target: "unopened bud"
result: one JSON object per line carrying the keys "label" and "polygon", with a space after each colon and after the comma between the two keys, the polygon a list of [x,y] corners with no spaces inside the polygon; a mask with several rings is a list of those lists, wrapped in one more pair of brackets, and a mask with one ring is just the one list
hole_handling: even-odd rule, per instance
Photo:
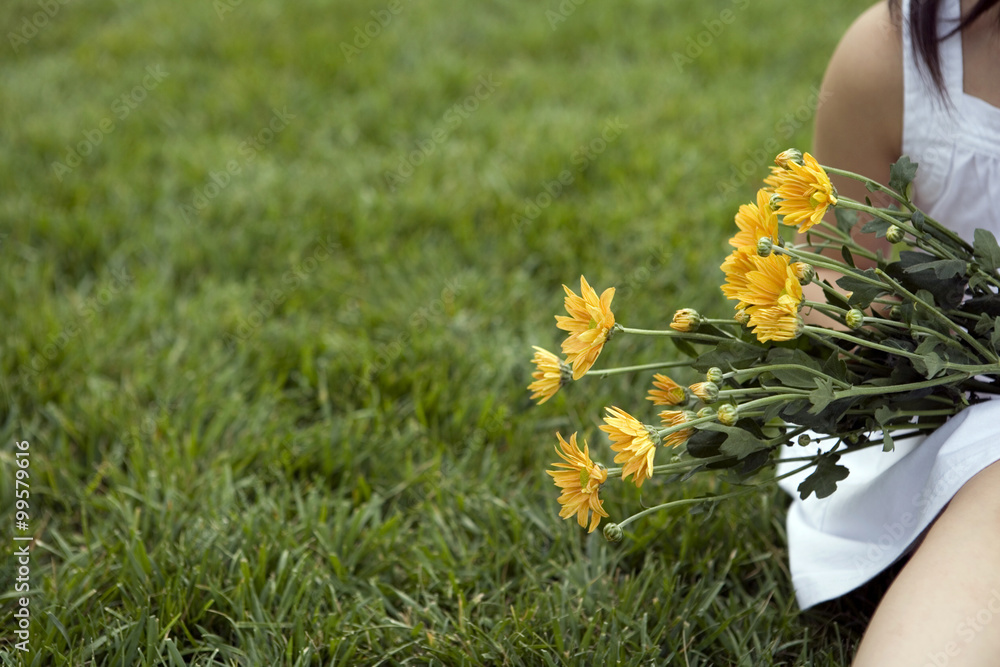
{"label": "unopened bud", "polygon": [[756,250],[759,257],[766,257],[771,254],[773,246],[773,242],[770,237],[765,236],[758,239]]}
{"label": "unopened bud", "polygon": [[815,278],[816,272],[814,267],[808,263],[800,262],[793,262],[791,266],[796,278],[801,285],[806,285],[812,282]]}
{"label": "unopened bud", "polygon": [[769,205],[772,211],[776,211],[779,209],[782,202],[783,201],[781,197],[775,193],[772,193],[769,199]]}
{"label": "unopened bud", "polygon": [[798,438],[798,444],[801,446],[808,446],[812,441],[811,437],[807,434],[803,433]]}
{"label": "unopened bud", "polygon": [[886,239],[891,243],[899,243],[903,241],[905,237],[905,231],[901,228],[895,225],[891,225],[886,232]]}
{"label": "unopened bud", "polygon": [[778,154],[775,159],[775,164],[783,168],[788,169],[788,163],[793,162],[801,167],[804,164],[802,152],[794,148],[790,148]]}
{"label": "unopened bud", "polygon": [[736,423],[738,416],[738,406],[731,404],[724,404],[718,410],[717,414],[719,422],[725,425],[730,426]]}
{"label": "unopened bud", "polygon": [[697,311],[689,308],[676,311],[670,325],[672,329],[683,332],[693,332],[697,330],[703,319]]}
{"label": "unopened bud", "polygon": [[745,309],[741,309],[736,311],[734,315],[733,319],[737,322],[744,325],[748,323],[750,318],[749,314],[747,313]]}
{"label": "unopened bud", "polygon": [[717,384],[721,383],[723,379],[723,372],[721,368],[715,367],[711,367],[706,374],[706,380]]}
{"label": "unopened bud", "polygon": [[902,308],[898,305],[893,305],[889,310],[889,315],[891,319],[896,320],[902,320],[903,313]]}
{"label": "unopened bud", "polygon": [[607,523],[603,529],[603,533],[606,540],[612,543],[617,543],[623,540],[623,530],[617,523]]}
{"label": "unopened bud", "polygon": [[713,382],[701,382],[690,386],[689,388],[691,391],[697,398],[706,403],[710,403],[715,402],[718,398],[719,392],[719,388],[717,384]]}
{"label": "unopened bud", "polygon": [[857,330],[863,325],[865,316],[863,312],[856,308],[852,308],[847,313],[845,317],[845,321],[848,327],[853,330]]}
{"label": "unopened bud", "polygon": [[700,418],[711,417],[715,415],[715,411],[710,407],[702,407],[697,413],[697,417]]}

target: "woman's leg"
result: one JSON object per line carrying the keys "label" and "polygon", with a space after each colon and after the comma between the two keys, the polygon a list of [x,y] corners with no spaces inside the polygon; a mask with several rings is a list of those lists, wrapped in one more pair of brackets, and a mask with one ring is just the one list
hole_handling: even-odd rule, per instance
{"label": "woman's leg", "polygon": [[891,586],[876,611],[860,645],[852,667],[995,667],[1000,664],[1000,465],[999,461],[985,469],[964,485],[928,531],[923,541]]}

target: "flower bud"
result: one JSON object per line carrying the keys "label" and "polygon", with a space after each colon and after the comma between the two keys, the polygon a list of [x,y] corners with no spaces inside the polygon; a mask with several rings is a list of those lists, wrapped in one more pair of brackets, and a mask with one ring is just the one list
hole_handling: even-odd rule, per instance
{"label": "flower bud", "polygon": [[903,312],[901,307],[898,305],[893,305],[889,310],[889,315],[891,319],[896,320],[902,320],[902,316]]}
{"label": "flower bud", "polygon": [[769,199],[769,205],[772,211],[777,211],[780,207],[782,201],[783,201],[781,197],[775,193],[772,193]]}
{"label": "flower bud", "polygon": [[802,152],[794,148],[790,148],[778,154],[775,159],[775,164],[783,168],[788,169],[788,163],[793,162],[801,167],[804,164]]}
{"label": "flower bud", "polygon": [[702,407],[697,413],[697,417],[700,418],[711,417],[715,415],[715,411],[710,407]]}
{"label": "flower bud", "polygon": [[846,324],[850,329],[855,330],[859,329],[864,324],[864,313],[860,310],[856,308],[852,308],[847,313],[845,317]]}
{"label": "flower bud", "polygon": [[721,368],[715,367],[711,367],[706,374],[706,380],[717,384],[721,383],[723,379],[723,372]]}
{"label": "flower bud", "polygon": [[766,257],[771,254],[773,246],[773,242],[770,237],[765,236],[758,239],[756,250],[759,257]]}
{"label": "flower bud", "polygon": [[615,543],[622,541],[623,537],[623,530],[617,523],[609,523],[604,526],[603,532],[604,536],[608,542]]}
{"label": "flower bud", "polygon": [[814,267],[808,263],[800,262],[793,262],[791,266],[796,278],[801,285],[806,285],[812,282],[815,278],[816,272]]}
{"label": "flower bud", "polygon": [[697,311],[689,308],[676,311],[670,325],[672,329],[683,332],[693,332],[697,330],[703,319]]}
{"label": "flower bud", "polygon": [[905,237],[905,231],[901,228],[895,225],[891,225],[886,232],[886,239],[891,243],[899,243],[903,241]]}
{"label": "flower bud", "polygon": [[750,318],[749,314],[747,313],[745,309],[738,309],[734,315],[733,319],[737,322],[744,325],[748,323]]}
{"label": "flower bud", "polygon": [[719,422],[730,427],[736,423],[738,416],[738,406],[731,404],[724,404],[718,410],[717,414]]}
{"label": "flower bud", "polygon": [[808,446],[812,440],[809,434],[803,433],[798,438],[798,444],[801,446]]}
{"label": "flower bud", "polygon": [[697,398],[706,403],[710,403],[715,402],[718,398],[719,392],[719,388],[717,384],[713,382],[701,382],[690,386],[689,388],[691,391]]}

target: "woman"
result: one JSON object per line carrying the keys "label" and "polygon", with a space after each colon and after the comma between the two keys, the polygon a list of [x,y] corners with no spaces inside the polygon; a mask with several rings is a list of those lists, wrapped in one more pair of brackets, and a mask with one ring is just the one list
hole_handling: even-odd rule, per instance
{"label": "woman", "polygon": [[[876,610],[857,653],[854,666],[1000,665],[1000,463],[1000,400],[970,407],[919,446],[899,444],[892,455],[864,450],[841,461],[853,471],[840,490],[828,499],[799,501],[793,481],[784,485],[794,498],[787,522],[793,579],[801,606],[806,607],[851,591],[906,554],[909,558]],[[820,162],[887,182],[889,165],[905,154],[919,164],[913,195],[917,206],[971,241],[974,228],[985,227],[1000,237],[1000,0],[901,0],[878,3],[863,14],[845,34],[828,67],[816,119],[814,154]],[[861,201],[869,194],[856,180],[834,180],[841,193]]]}

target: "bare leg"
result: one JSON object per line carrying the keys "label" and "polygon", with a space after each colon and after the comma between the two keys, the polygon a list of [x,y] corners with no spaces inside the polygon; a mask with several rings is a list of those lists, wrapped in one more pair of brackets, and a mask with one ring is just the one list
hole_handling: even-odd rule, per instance
{"label": "bare leg", "polygon": [[891,586],[875,613],[858,650],[852,667],[996,667],[1000,662],[1000,465],[999,461],[985,469],[964,485],[927,533],[924,540]]}

